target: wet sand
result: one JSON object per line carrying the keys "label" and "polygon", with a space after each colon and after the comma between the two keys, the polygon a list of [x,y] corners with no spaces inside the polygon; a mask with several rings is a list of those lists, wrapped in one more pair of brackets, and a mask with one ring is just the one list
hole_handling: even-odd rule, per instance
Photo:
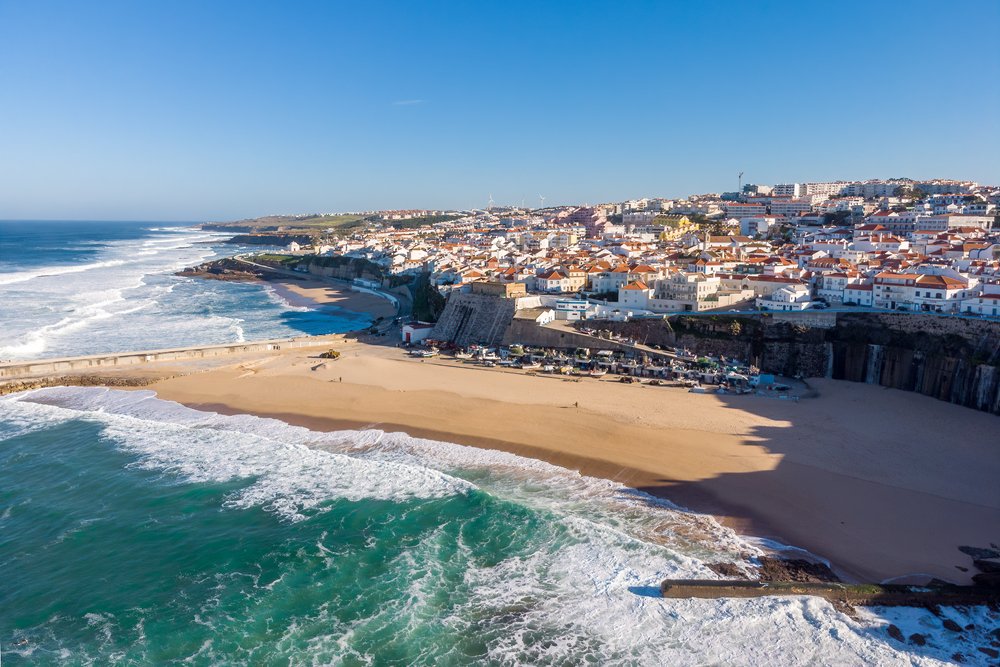
{"label": "wet sand", "polygon": [[389,318],[395,316],[396,310],[389,300],[369,293],[354,291],[347,285],[341,287],[330,283],[317,280],[272,279],[267,281],[280,296],[294,306],[314,308],[335,308],[360,313],[367,313],[374,319],[380,317]]}

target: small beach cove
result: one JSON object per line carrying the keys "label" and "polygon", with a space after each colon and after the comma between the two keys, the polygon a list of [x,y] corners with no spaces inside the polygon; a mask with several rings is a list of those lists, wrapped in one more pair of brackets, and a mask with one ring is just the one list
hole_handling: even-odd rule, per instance
{"label": "small beach cove", "polygon": [[[776,539],[829,559],[844,578],[872,582],[918,574],[968,584],[968,559],[957,547],[995,542],[1000,518],[1000,497],[990,481],[1000,472],[981,435],[996,418],[911,394],[839,381],[816,382],[821,397],[796,403],[753,397],[698,396],[679,390],[596,381],[570,382],[450,364],[423,363],[404,358],[398,349],[344,341],[338,362],[318,363],[305,351],[286,352],[254,364],[253,373],[224,368],[159,382],[152,387],[162,398],[230,414],[246,412],[322,430],[373,428],[518,454],[619,482],[718,518],[742,533]],[[956,413],[964,418],[945,435],[935,426]],[[879,418],[886,409],[908,417],[892,426]]]}

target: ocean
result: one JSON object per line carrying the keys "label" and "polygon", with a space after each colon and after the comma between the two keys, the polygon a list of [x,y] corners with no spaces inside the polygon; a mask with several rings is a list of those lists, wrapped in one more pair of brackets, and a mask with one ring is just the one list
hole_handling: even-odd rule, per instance
{"label": "ocean", "polygon": [[248,248],[221,243],[232,234],[199,231],[189,224],[123,222],[33,221],[0,221],[0,360],[15,360],[234,342],[310,334],[336,333],[362,328],[371,321],[365,314],[331,310],[321,311],[290,305],[265,284],[224,282],[174,276],[175,271]]}
{"label": "ocean", "polygon": [[[741,536],[711,519],[612,482],[519,456],[374,430],[322,433],[250,415],[224,416],[162,400],[149,392],[62,386],[0,397],[0,660],[5,665],[938,665],[960,651],[968,664],[988,664],[986,632],[998,625],[998,615],[985,608],[940,611],[969,630],[954,634],[930,611],[899,608],[862,609],[854,620],[814,597],[739,600],[663,600],[656,591],[663,578],[718,578],[705,564],[758,556],[773,545]],[[114,224],[91,229],[89,244],[73,226],[33,242],[47,260],[8,255],[12,236],[3,234],[2,307],[6,354],[42,356],[271,336],[344,325],[329,314],[290,310],[260,286],[178,280],[171,272],[223,252],[216,236],[177,226],[148,228]],[[888,624],[927,637],[925,646],[898,642],[887,635]]]}

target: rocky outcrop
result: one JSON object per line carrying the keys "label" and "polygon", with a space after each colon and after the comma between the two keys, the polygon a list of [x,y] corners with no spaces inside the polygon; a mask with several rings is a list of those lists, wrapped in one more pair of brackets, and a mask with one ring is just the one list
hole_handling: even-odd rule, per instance
{"label": "rocky outcrop", "polygon": [[381,267],[367,259],[342,256],[306,256],[300,266],[305,266],[310,274],[350,281],[357,278],[381,283],[384,277]]}
{"label": "rocky outcrop", "polygon": [[830,330],[830,377],[918,392],[943,400],[1000,415],[1000,325],[994,322],[918,315],[882,314],[852,314],[840,317],[836,327]]}
{"label": "rocky outcrop", "polygon": [[263,279],[269,276],[270,272],[232,258],[223,258],[208,262],[176,272],[177,276],[229,281],[251,281]]}
{"label": "rocky outcrop", "polygon": [[1000,324],[990,321],[928,315],[891,313],[838,314],[835,326],[810,326],[787,316],[779,320],[768,315],[675,316],[667,320],[641,320],[624,323],[588,321],[587,326],[605,328],[651,345],[655,344],[682,347],[703,355],[723,356],[748,361],[765,371],[787,376],[830,377],[912,391],[979,410],[1000,414]]}

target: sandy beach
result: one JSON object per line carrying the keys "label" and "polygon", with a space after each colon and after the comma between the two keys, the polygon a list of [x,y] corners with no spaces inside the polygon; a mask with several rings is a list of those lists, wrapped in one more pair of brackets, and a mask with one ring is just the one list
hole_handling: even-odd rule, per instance
{"label": "sandy beach", "polygon": [[237,363],[160,381],[151,386],[161,398],[226,413],[250,412],[321,430],[376,428],[462,444],[504,450],[617,481],[656,494],[698,512],[709,513],[743,533],[776,539],[829,559],[841,575],[857,580],[878,581],[910,575],[926,575],[968,584],[970,560],[957,547],[1000,542],[1000,456],[996,449],[997,417],[913,394],[874,386],[828,380],[811,380],[821,396],[796,402],[752,396],[697,395],[676,389],[585,378],[580,381],[472,366],[446,359],[412,360],[399,349],[343,339],[335,345],[344,355],[334,362],[317,359],[315,350],[293,350],[248,357]]}
{"label": "sandy beach", "polygon": [[396,308],[386,299],[369,293],[353,291],[346,284],[343,287],[319,280],[272,279],[267,281],[279,296],[294,306],[325,309],[337,309],[370,314],[373,319],[380,317],[394,317]]}

